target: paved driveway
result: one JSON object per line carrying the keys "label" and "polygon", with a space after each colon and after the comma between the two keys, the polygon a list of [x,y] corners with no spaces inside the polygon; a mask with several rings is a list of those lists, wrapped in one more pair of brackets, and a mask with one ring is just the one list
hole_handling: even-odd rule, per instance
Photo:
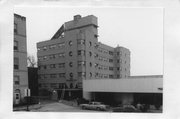
{"label": "paved driveway", "polygon": [[72,106],[66,105],[62,103],[57,102],[53,102],[55,103],[45,104],[40,106],[40,108],[32,109],[29,111],[38,112],[48,112],[46,111],[51,112],[96,112],[98,111],[90,110],[83,110],[79,107],[75,106],[76,107]]}

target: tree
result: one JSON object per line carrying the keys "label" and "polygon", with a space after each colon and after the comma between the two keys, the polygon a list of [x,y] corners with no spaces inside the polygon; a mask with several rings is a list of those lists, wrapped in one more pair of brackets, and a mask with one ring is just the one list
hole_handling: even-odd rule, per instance
{"label": "tree", "polygon": [[34,67],[38,64],[37,63],[34,56],[32,55],[28,55],[27,57],[28,67]]}

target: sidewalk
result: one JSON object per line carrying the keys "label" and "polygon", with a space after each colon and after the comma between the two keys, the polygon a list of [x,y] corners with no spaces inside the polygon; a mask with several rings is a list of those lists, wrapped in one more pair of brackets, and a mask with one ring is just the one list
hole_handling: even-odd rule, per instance
{"label": "sidewalk", "polygon": [[[19,107],[13,107],[13,111],[27,111],[27,106],[21,106]],[[29,105],[29,110],[36,109],[38,109],[42,107],[41,104],[35,104],[33,105]]]}

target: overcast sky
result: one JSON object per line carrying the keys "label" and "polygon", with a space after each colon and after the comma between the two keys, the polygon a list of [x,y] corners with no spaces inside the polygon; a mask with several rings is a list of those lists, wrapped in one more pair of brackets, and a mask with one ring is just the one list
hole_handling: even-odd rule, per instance
{"label": "overcast sky", "polygon": [[95,15],[98,19],[98,24],[99,28],[98,29],[99,37],[98,41],[116,48],[117,44],[121,46],[128,48],[131,52],[131,75],[163,75],[163,8],[114,8],[116,7],[110,8],[105,7],[95,8],[79,8],[81,7],[76,8],[68,7],[70,8],[50,7],[15,7],[15,13],[25,16],[27,21],[27,49],[29,54],[36,56],[37,49],[35,44],[40,41],[49,40],[55,33],[60,27],[63,23],[72,20],[74,15],[79,14],[83,17],[89,15]]}

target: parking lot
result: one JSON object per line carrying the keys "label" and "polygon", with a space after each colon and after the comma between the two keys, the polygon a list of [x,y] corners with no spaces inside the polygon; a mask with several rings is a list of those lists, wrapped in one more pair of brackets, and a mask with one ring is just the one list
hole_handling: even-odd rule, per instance
{"label": "parking lot", "polygon": [[[29,111],[32,112],[112,112],[112,107],[110,107],[110,109],[106,111],[88,110],[84,109],[86,110],[80,109],[82,108],[78,106],[77,103],[70,101],[63,101],[59,102],[55,101],[44,101],[42,102],[41,103],[29,106]],[[15,111],[27,111],[27,106],[22,106],[20,107],[16,107],[12,109]],[[162,113],[162,110],[158,110],[152,109],[154,110],[150,109],[152,110],[147,110],[149,111],[145,113]]]}

